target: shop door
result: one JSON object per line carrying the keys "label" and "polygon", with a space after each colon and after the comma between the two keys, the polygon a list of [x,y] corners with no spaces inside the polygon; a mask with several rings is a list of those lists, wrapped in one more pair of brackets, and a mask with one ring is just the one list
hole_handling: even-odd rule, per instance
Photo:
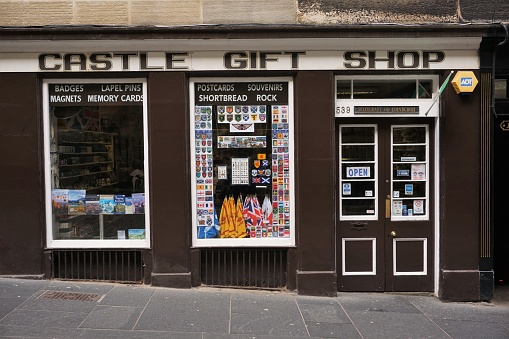
{"label": "shop door", "polygon": [[338,261],[338,291],[433,291],[433,217],[433,176],[433,139],[429,123],[423,124],[421,119],[414,123],[395,119],[391,121],[377,124],[339,124],[339,210],[337,235]]}

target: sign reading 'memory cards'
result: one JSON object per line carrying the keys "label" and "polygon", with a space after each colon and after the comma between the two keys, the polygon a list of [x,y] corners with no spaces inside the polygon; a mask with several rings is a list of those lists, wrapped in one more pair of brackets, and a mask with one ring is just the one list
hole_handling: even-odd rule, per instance
{"label": "sign reading 'memory cards'", "polygon": [[51,106],[79,106],[118,105],[140,105],[143,101],[143,87],[141,83],[79,83],[73,84],[68,83],[64,84],[49,84],[49,100]]}

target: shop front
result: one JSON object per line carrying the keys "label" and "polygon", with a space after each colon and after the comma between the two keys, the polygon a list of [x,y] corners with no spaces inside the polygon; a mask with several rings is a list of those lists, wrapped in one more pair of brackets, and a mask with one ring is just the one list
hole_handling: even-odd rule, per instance
{"label": "shop front", "polygon": [[[335,295],[337,291],[429,291],[446,298],[469,271],[468,300],[479,286],[478,246],[479,182],[479,92],[460,98],[450,86],[451,71],[466,70],[479,74],[479,36],[402,38],[393,33],[387,39],[338,37],[294,38],[280,32],[269,38],[251,38],[239,31],[233,40],[196,31],[184,39],[182,33],[145,35],[146,40],[100,39],[91,46],[86,40],[62,39],[20,42],[1,55],[0,74],[3,100],[17,104],[18,116],[27,117],[10,123],[19,127],[23,119],[35,120],[28,134],[35,136],[39,157],[26,150],[28,162],[40,170],[40,183],[25,188],[39,198],[31,201],[45,216],[27,215],[31,222],[30,254],[41,257],[39,269],[23,263],[21,256],[12,255],[20,269],[2,269],[10,275],[38,274],[47,278],[133,282],[174,287],[208,286],[297,290],[300,294]],[[14,244],[24,238],[13,235]],[[467,234],[461,245],[456,240]]]}

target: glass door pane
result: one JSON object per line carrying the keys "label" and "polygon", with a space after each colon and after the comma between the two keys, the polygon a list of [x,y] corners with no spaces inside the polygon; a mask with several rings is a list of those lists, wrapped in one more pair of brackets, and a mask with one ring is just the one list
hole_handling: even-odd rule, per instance
{"label": "glass door pane", "polygon": [[376,145],[377,135],[376,125],[349,125],[340,127],[340,145],[339,149],[340,153],[340,212],[341,220],[353,220],[357,219],[372,220],[377,219],[377,194],[376,190],[377,176],[377,149]]}
{"label": "glass door pane", "polygon": [[428,174],[429,168],[428,125],[413,126],[392,126],[391,131],[391,156],[392,166],[391,189],[392,194],[391,199],[392,212],[391,217],[392,220],[425,220],[429,219],[428,208],[429,201],[428,197],[429,187]]}

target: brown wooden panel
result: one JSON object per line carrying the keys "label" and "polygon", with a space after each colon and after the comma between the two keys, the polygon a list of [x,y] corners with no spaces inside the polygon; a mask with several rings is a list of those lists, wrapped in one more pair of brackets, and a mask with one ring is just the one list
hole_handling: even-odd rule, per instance
{"label": "brown wooden panel", "polygon": [[298,200],[296,201],[298,242],[300,254],[299,270],[306,271],[335,271],[334,214],[335,210],[334,187],[334,118],[333,101],[334,95],[333,76],[332,72],[299,72],[296,78],[295,85],[296,108],[295,112],[296,130],[296,184]]}
{"label": "brown wooden panel", "polygon": [[[451,85],[446,87],[441,98],[446,104],[442,113],[446,120],[441,133],[443,146],[441,152],[441,173],[442,177],[441,196],[447,203],[442,204],[442,224],[440,237],[441,243],[441,269],[450,270],[477,270],[479,266],[479,255],[480,185],[480,133],[479,124],[480,90],[475,90],[471,95],[462,97],[457,95]],[[474,72],[479,80],[480,76],[478,70]]]}
{"label": "brown wooden panel", "polygon": [[374,268],[373,265],[373,241],[375,241],[371,239],[363,240],[353,240],[343,239],[344,241],[345,255],[344,259],[345,263],[345,272],[372,272]]}
{"label": "brown wooden panel", "polygon": [[396,272],[422,272],[424,269],[424,241],[419,240],[413,241],[400,241],[396,240],[394,244],[396,248]]}
{"label": "brown wooden panel", "polygon": [[186,273],[190,271],[190,262],[189,255],[191,226],[189,200],[189,174],[187,162],[188,138],[187,102],[186,79],[184,73],[151,73],[148,80],[149,113],[149,129],[150,193],[151,225],[154,236],[152,240],[153,254],[153,273]]}
{"label": "brown wooden panel", "polygon": [[38,105],[39,91],[36,74],[27,74],[3,73],[0,77],[0,100],[1,104],[0,125],[0,152],[2,156],[1,165],[0,185],[2,192],[0,196],[0,205],[2,209],[0,216],[0,224],[3,234],[0,238],[0,275],[33,275],[42,274],[43,269],[42,239],[44,235],[44,210],[42,164],[42,148],[39,128],[41,119],[39,113]]}

